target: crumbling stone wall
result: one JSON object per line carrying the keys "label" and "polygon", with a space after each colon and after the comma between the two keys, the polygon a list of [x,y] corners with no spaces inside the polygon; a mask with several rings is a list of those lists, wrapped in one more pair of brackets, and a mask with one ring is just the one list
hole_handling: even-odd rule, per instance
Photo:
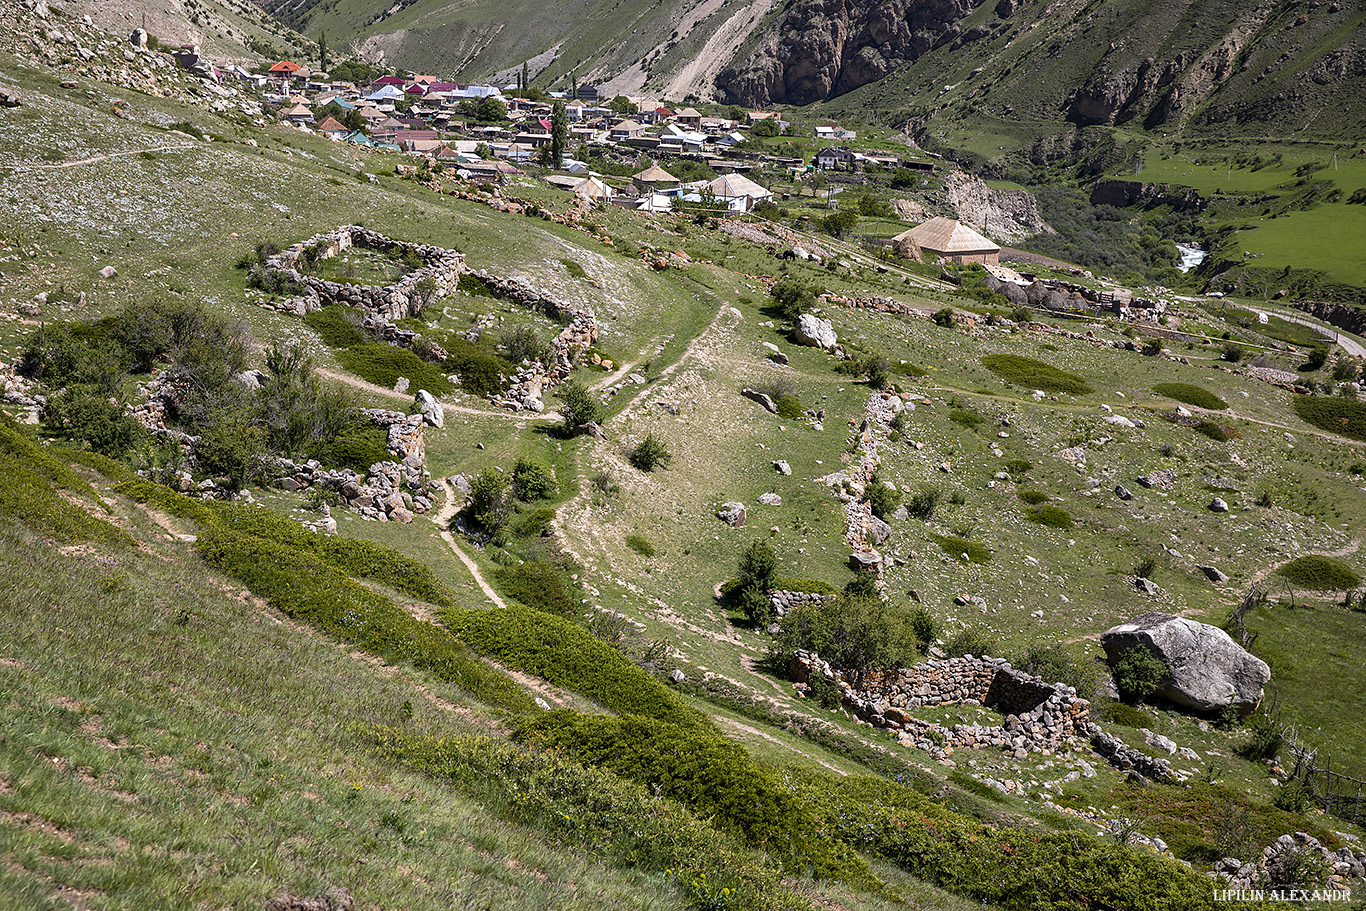
{"label": "crumbling stone wall", "polygon": [[[302,315],[332,303],[351,305],[389,323],[406,318],[421,308],[421,303],[430,303],[455,291],[464,261],[464,254],[436,246],[403,242],[359,226],[347,225],[312,237],[268,258],[259,266],[267,275],[279,274],[303,290],[296,304]],[[395,285],[371,286],[334,282],[307,274],[308,260],[323,261],[339,255],[352,247],[370,249],[389,254],[411,254],[423,263],[422,267],[403,276]],[[431,299],[423,300],[423,282],[429,278],[432,283]]]}

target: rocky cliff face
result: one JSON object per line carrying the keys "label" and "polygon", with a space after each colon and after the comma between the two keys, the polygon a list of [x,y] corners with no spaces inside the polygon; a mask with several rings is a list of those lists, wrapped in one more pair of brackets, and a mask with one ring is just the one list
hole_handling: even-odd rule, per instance
{"label": "rocky cliff face", "polygon": [[803,104],[828,98],[883,78],[896,66],[916,59],[934,46],[986,36],[961,32],[955,24],[974,7],[970,0],[798,0],[769,30],[750,57],[724,70],[717,78],[717,88],[725,102],[759,106],[774,102]]}
{"label": "rocky cliff face", "polygon": [[946,177],[947,202],[954,208],[959,221],[972,226],[999,243],[1011,243],[1039,233],[1055,233],[1042,217],[1035,197],[1026,190],[1000,190],[990,187],[981,180],[965,172],[953,171]]}

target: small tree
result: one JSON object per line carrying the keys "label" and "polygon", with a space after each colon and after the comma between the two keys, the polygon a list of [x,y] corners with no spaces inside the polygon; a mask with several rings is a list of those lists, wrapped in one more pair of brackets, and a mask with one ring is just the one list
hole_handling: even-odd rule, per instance
{"label": "small tree", "polygon": [[467,516],[490,536],[500,530],[507,520],[510,510],[509,481],[503,474],[491,467],[485,469],[471,481],[469,499],[465,509]]}
{"label": "small tree", "polygon": [[899,490],[882,482],[875,474],[869,484],[866,492],[870,507],[873,515],[882,520],[887,520],[900,504],[901,500],[901,494]]}
{"label": "small tree", "polygon": [[562,101],[556,101],[552,110],[551,123],[551,142],[550,146],[551,164],[552,168],[560,168],[563,164],[563,158],[567,144],[569,133],[569,123],[566,107]]}
{"label": "small tree", "polygon": [[1123,700],[1131,703],[1143,700],[1155,693],[1167,675],[1167,669],[1160,659],[1148,648],[1137,646],[1126,650],[1112,665],[1112,672],[1116,686]]}
{"label": "small tree", "polygon": [[845,209],[826,215],[821,221],[821,229],[834,238],[843,238],[855,228],[859,217],[856,211],[849,209]]}
{"label": "small tree", "polygon": [[671,454],[663,442],[652,432],[635,447],[628,458],[633,466],[643,471],[652,471],[657,467],[666,467],[671,459]]}
{"label": "small tree", "polygon": [[600,423],[603,418],[603,410],[601,405],[584,386],[571,380],[559,394],[562,404],[562,413],[564,418],[563,431],[572,436],[579,432],[579,428],[589,423]]}
{"label": "small tree", "polygon": [[952,327],[955,322],[954,313],[952,309],[948,307],[944,307],[934,313],[931,318],[935,324],[944,327]]}
{"label": "small tree", "polygon": [[731,595],[736,606],[752,623],[757,625],[768,622],[772,615],[772,607],[768,592],[776,585],[777,557],[771,547],[763,541],[755,541],[743,553],[737,568],[737,584]]}
{"label": "small tree", "polygon": [[519,457],[515,463],[512,475],[512,490],[517,498],[526,501],[552,498],[556,492],[556,483],[550,469],[542,463],[529,459]]}
{"label": "small tree", "polygon": [[808,312],[815,306],[816,298],[814,290],[790,277],[786,277],[776,281],[770,292],[772,298],[778,305],[784,318],[795,324],[801,315]]}

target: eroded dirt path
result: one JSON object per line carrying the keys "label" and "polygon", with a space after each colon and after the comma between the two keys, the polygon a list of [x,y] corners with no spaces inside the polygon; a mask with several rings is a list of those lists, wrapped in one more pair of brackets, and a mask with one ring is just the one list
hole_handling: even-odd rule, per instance
{"label": "eroded dirt path", "polygon": [[487,598],[500,608],[506,608],[506,604],[486,580],[476,564],[459,546],[451,532],[447,530],[447,525],[457,512],[456,499],[454,489],[449,480],[443,478],[441,482],[446,494],[446,502],[432,518],[432,522],[437,526],[440,536],[457,557],[465,566]]}

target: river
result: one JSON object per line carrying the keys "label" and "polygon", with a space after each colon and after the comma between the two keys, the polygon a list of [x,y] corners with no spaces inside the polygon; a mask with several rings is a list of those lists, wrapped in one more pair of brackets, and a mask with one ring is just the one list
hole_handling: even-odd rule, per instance
{"label": "river", "polygon": [[1202,248],[1176,243],[1181,258],[1178,268],[1182,273],[1187,272],[1195,268],[1203,261],[1207,254]]}

